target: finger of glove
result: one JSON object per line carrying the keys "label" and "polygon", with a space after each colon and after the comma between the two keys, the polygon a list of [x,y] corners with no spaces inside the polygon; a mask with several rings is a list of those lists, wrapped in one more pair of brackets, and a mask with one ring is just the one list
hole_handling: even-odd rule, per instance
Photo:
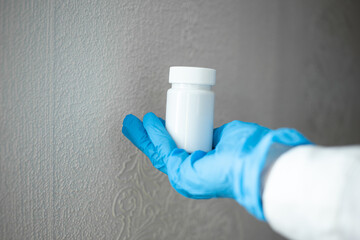
{"label": "finger of glove", "polygon": [[143,119],[144,125],[144,127],[151,141],[155,147],[157,151],[160,156],[165,157],[169,155],[170,154],[172,150],[176,148],[176,144],[175,143],[165,128],[162,122],[154,113],[150,112],[145,115]]}
{"label": "finger of glove", "polygon": [[156,168],[166,173],[164,169],[162,169],[164,165],[163,163],[158,160],[158,157],[157,152],[155,147],[151,141],[144,127],[142,122],[135,116],[131,114],[130,114],[125,117],[125,118],[123,122],[122,133],[138,148],[148,157]]}
{"label": "finger of glove", "polygon": [[[190,166],[191,156],[195,156],[196,152],[191,155],[188,154],[185,150],[181,149],[175,149],[172,151],[170,156],[166,163],[170,183],[177,192],[186,197],[193,198],[197,197],[193,194],[194,184],[191,183],[196,182],[198,178],[194,172],[194,169]],[[183,164],[186,162],[188,164]]]}
{"label": "finger of glove", "polygon": [[212,197],[216,194],[211,190],[213,186],[209,186],[206,176],[204,177],[203,171],[206,171],[206,169],[200,169],[195,167],[196,162],[208,154],[202,151],[196,151],[189,155],[184,152],[179,152],[175,158],[175,162],[173,156],[170,160],[168,164],[170,175],[169,173],[169,178],[170,182],[179,193],[186,197],[196,199],[207,199]]}
{"label": "finger of glove", "polygon": [[[222,139],[226,139],[229,140],[229,137],[233,139],[235,135],[239,138],[243,140],[249,141],[253,141],[253,138],[257,139],[258,137],[259,139],[259,133],[264,135],[270,130],[267,128],[259,125],[255,123],[242,122],[242,121],[235,120],[222,126],[218,128],[214,129],[213,138],[213,146],[214,148],[218,146]],[[243,143],[240,145],[247,146],[251,146],[251,145]],[[238,141],[237,144],[240,144],[240,141]],[[225,143],[228,144],[229,142]],[[252,136],[254,137],[249,137]]]}
{"label": "finger of glove", "polygon": [[224,129],[227,124],[224,124],[223,126],[216,128],[213,130],[213,140],[212,147],[215,148],[217,144],[218,144],[220,140]]}
{"label": "finger of glove", "polygon": [[295,129],[285,128],[279,128],[281,129],[274,130],[273,133],[273,141],[276,142],[287,145],[292,146],[300,145],[305,144],[314,144],[306,138],[306,137],[296,130]]}
{"label": "finger of glove", "polygon": [[190,155],[181,149],[176,149],[171,154],[171,156],[167,164],[168,174],[171,185],[181,194],[186,197],[194,199],[206,199],[216,197],[233,197],[233,190],[231,182],[232,177],[229,171],[234,167],[232,161],[221,161],[215,156],[215,152],[211,151],[207,153],[202,151],[195,151]]}
{"label": "finger of glove", "polygon": [[159,117],[157,118],[160,120],[164,127],[166,126],[165,121],[165,120]]}

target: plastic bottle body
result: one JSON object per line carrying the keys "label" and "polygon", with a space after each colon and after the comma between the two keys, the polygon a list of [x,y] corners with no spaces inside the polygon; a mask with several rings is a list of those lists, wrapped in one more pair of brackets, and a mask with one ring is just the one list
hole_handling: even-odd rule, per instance
{"label": "plastic bottle body", "polygon": [[214,95],[210,85],[172,83],[172,88],[168,90],[167,94],[166,117],[166,127],[169,133],[172,137],[177,145],[177,147],[185,150],[190,153],[199,150],[207,152],[212,149],[213,127],[214,103]]}

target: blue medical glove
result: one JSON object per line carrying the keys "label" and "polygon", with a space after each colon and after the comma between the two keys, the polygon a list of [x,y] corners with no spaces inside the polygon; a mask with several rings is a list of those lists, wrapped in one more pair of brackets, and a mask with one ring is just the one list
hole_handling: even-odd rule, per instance
{"label": "blue medical glove", "polygon": [[165,128],[165,122],[152,113],[144,115],[143,122],[133,115],[127,115],[123,122],[122,132],[130,141],[149,157],[154,167],[167,174],[170,182],[176,191],[187,197],[196,199],[221,198],[233,198],[259,220],[265,220],[261,199],[261,174],[265,164],[268,151],[272,143],[279,143],[288,146],[293,146],[310,143],[305,137],[295,130],[291,129],[285,129],[271,130],[253,123],[234,121],[214,130],[213,139],[213,150],[207,153],[202,151],[196,151],[191,154],[182,149],[178,149],[175,143]]}

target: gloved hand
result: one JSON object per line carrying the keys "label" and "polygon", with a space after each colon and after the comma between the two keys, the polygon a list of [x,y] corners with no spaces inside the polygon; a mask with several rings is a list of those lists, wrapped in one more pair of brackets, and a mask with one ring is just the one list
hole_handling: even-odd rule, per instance
{"label": "gloved hand", "polygon": [[170,182],[177,192],[187,197],[197,199],[204,199],[221,197],[234,199],[243,206],[253,215],[260,220],[265,220],[261,199],[261,174],[265,164],[268,151],[273,142],[289,146],[293,146],[311,143],[295,129],[285,129],[271,130],[253,123],[234,121],[224,125],[214,130],[213,141],[213,150],[207,153],[202,151],[196,151],[191,154],[182,149],[178,149],[175,143],[165,128],[165,122],[152,113],[147,113],[144,117],[142,122],[133,115],[127,115],[123,122],[122,132],[130,141],[149,157],[154,167],[167,174]]}

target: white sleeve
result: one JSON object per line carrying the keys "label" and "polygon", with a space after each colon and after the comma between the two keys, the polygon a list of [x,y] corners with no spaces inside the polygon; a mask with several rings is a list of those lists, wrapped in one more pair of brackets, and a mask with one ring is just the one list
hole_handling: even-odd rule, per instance
{"label": "white sleeve", "polygon": [[307,145],[293,148],[279,157],[277,161],[273,164],[267,175],[262,198],[264,211],[267,221],[274,230],[286,237],[293,239],[360,239],[360,146],[334,147],[324,147]]}

